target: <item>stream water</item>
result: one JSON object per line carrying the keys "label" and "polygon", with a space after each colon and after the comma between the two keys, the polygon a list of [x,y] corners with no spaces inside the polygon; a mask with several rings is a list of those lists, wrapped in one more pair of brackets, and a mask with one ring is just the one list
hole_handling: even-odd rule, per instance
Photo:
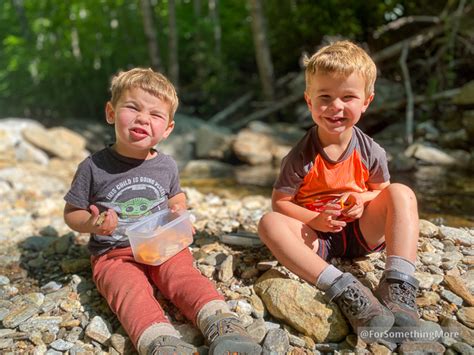
{"label": "stream water", "polygon": [[[465,170],[434,166],[421,166],[416,171],[407,173],[392,173],[391,181],[403,183],[411,187],[417,194],[420,217],[431,221],[437,224],[442,224],[453,227],[467,227],[474,228],[474,178],[473,173]],[[239,198],[249,195],[257,195],[271,196],[271,187],[261,187],[238,184],[234,179],[185,179],[181,182],[185,186],[194,187],[204,193],[213,193],[219,196],[229,198]]]}

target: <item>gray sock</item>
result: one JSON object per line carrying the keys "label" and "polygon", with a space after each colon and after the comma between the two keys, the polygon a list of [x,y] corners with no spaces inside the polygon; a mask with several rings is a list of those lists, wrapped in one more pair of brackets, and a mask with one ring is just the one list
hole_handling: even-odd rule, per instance
{"label": "gray sock", "polygon": [[408,275],[413,276],[414,273],[416,268],[414,264],[410,261],[404,258],[399,256],[391,255],[392,256],[387,256],[385,269],[388,270],[392,270],[401,272]]}
{"label": "gray sock", "polygon": [[205,304],[198,313],[196,319],[196,324],[198,328],[203,332],[208,322],[206,322],[209,318],[209,317],[214,315],[218,313],[232,313],[229,307],[225,301],[219,300],[214,300]]}
{"label": "gray sock", "polygon": [[172,336],[179,338],[181,338],[180,334],[171,324],[167,323],[155,323],[150,326],[141,334],[137,343],[137,349],[140,355],[144,354],[148,354],[150,350],[149,348],[152,342],[159,336],[165,335]]}
{"label": "gray sock", "polygon": [[328,265],[321,273],[318,278],[316,282],[316,287],[321,290],[325,291],[330,288],[330,287],[338,277],[340,277],[343,273],[333,265]]}

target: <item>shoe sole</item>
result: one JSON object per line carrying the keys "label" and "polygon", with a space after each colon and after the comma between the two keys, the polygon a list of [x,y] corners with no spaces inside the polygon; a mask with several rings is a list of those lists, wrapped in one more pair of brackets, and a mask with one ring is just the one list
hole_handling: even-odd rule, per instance
{"label": "shoe sole", "polygon": [[209,355],[256,355],[261,354],[261,347],[256,342],[251,339],[243,339],[242,336],[224,335],[220,336],[218,340],[211,344],[209,351]]}
{"label": "shoe sole", "polygon": [[395,323],[394,325],[398,327],[418,327],[420,323],[419,319],[414,319],[409,315],[401,313],[397,314],[395,314]]}
{"label": "shoe sole", "polygon": [[[372,329],[377,331],[379,334],[384,333],[388,331],[393,327],[395,322],[395,318],[393,314],[389,310],[384,307],[383,314],[374,317],[370,320],[369,324],[365,325],[364,328]],[[375,342],[379,339],[375,338],[371,338],[363,337],[364,342],[368,344]]]}

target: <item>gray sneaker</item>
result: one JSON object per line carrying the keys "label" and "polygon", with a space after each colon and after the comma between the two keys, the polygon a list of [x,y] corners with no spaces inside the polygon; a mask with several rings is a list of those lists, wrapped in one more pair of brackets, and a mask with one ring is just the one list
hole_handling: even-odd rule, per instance
{"label": "gray sneaker", "polygon": [[199,353],[196,347],[192,345],[187,343],[176,337],[172,336],[165,335],[158,337],[149,345],[147,355],[198,355]]}
{"label": "gray sneaker", "polygon": [[256,341],[251,338],[242,325],[239,319],[233,313],[219,313],[206,319],[203,333],[207,343],[210,346],[209,351],[209,355],[256,355],[261,354],[261,347]]}
{"label": "gray sneaker", "polygon": [[366,327],[373,328],[380,332],[389,331],[394,323],[394,316],[388,309],[381,304],[368,288],[361,283],[351,273],[345,273],[336,280],[326,292],[326,296],[330,301],[334,301],[349,321],[358,336],[360,327]]}
{"label": "gray sneaker", "polygon": [[395,324],[400,327],[416,327],[420,324],[416,302],[416,295],[419,284],[418,280],[411,276],[394,270],[389,270],[384,272],[377,288],[374,293],[381,303],[391,310],[395,316]]}

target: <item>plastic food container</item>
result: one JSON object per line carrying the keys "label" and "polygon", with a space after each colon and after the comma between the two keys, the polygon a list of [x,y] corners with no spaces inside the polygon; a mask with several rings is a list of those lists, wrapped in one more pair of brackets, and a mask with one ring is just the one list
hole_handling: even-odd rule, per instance
{"label": "plastic food container", "polygon": [[168,209],[158,212],[146,217],[141,221],[131,227],[127,228],[126,233],[128,235],[134,257],[137,262],[150,265],[158,265],[164,262],[191,244],[193,240],[192,231],[192,226],[190,220],[190,215],[188,211],[179,211],[173,213]]}

